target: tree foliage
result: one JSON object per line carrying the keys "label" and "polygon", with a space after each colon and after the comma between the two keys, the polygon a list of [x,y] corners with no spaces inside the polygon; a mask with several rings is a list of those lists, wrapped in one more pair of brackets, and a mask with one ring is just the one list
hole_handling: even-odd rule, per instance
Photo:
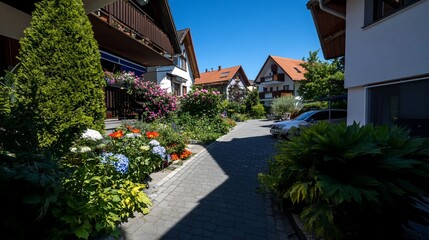
{"label": "tree foliage", "polygon": [[36,4],[36,8],[32,15],[31,26],[26,29],[23,37],[20,41],[21,48],[19,54],[21,65],[16,74],[16,103],[12,113],[15,131],[8,131],[18,133],[17,139],[21,148],[44,150],[54,150],[58,152],[69,147],[73,140],[77,138],[82,131],[88,128],[96,129],[102,131],[104,127],[104,116],[105,112],[103,86],[105,85],[97,43],[94,38],[91,25],[84,10],[82,0],[59,0],[55,1],[43,0]]}
{"label": "tree foliage", "polygon": [[285,96],[283,97],[277,98],[273,100],[271,107],[273,107],[271,109],[274,114],[278,116],[284,115],[286,113],[292,113],[299,110],[300,109],[300,105],[298,101],[299,100],[296,100],[294,96]]}
{"label": "tree foliage", "polygon": [[338,58],[331,61],[323,61],[319,59],[317,55],[318,51],[310,52],[309,56],[302,65],[306,71],[304,74],[305,80],[300,82],[301,84],[298,90],[299,95],[305,100],[319,100],[326,97],[331,96],[336,96],[345,94],[347,92],[344,88],[344,67],[342,61]]}

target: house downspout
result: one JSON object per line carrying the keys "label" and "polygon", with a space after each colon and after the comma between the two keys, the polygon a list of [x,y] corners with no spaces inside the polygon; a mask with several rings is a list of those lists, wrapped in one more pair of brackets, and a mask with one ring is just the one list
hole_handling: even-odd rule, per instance
{"label": "house downspout", "polygon": [[324,0],[318,0],[320,9],[325,12],[326,12],[330,14],[338,17],[345,20],[346,19],[345,15],[339,12],[325,6],[324,4]]}

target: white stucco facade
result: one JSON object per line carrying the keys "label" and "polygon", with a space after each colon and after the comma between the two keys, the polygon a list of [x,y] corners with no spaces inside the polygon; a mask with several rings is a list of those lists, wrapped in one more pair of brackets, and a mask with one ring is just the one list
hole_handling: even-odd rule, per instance
{"label": "white stucco facade", "polygon": [[423,76],[429,76],[429,0],[423,0],[396,12],[365,27],[365,14],[372,14],[370,7],[372,0],[347,0],[346,29],[345,70],[345,86],[348,90],[348,124],[355,122],[364,124],[370,122],[369,106],[371,102],[368,94],[368,86],[374,87],[378,84],[394,83],[405,80],[419,79]]}
{"label": "white stucco facade", "polygon": [[[294,81],[290,78],[288,74],[283,71],[279,65],[277,71],[277,76],[272,72],[271,67],[272,64],[276,64],[272,59],[268,59],[255,79],[259,79],[262,77],[266,78],[263,82],[259,81],[257,85],[260,96],[260,100],[267,106],[271,105],[272,102],[275,98],[283,95],[292,94],[295,96],[299,96],[297,91],[299,87],[299,82]],[[282,75],[280,74],[284,74],[284,81],[278,79],[278,75]]]}
{"label": "white stucco facade", "polygon": [[[179,93],[175,93],[178,95],[182,95],[186,94],[190,91],[193,84],[195,80],[194,81],[193,75],[189,61],[185,61],[185,67],[171,66],[149,67],[148,71],[145,75],[145,79],[155,82],[163,89],[166,89],[168,93],[173,93],[173,85],[176,84],[180,85]],[[183,59],[188,59],[186,52],[185,47],[182,43],[181,47],[182,55]]]}

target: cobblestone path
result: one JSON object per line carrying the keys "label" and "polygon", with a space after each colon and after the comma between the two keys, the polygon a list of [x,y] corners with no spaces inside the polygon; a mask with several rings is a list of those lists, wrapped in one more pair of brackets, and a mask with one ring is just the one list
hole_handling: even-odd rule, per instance
{"label": "cobblestone path", "polygon": [[267,168],[267,160],[273,156],[276,139],[269,134],[269,127],[273,122],[262,120],[251,120],[239,124],[229,133],[195,156],[160,182],[157,192],[152,195],[154,205],[148,215],[139,215],[131,219],[122,226],[125,239],[147,240],[158,239],[262,239],[297,239],[290,224],[281,217],[278,212],[273,210],[271,199],[256,191],[259,185],[256,175]]}

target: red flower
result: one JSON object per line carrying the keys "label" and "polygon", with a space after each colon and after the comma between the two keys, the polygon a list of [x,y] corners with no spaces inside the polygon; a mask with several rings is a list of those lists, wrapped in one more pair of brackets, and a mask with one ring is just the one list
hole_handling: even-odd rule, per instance
{"label": "red flower", "polygon": [[140,129],[134,128],[132,128],[131,131],[136,134],[141,132]]}
{"label": "red flower", "polygon": [[109,135],[110,137],[115,138],[120,138],[124,136],[123,132],[121,131],[123,130],[119,130],[110,134]]}
{"label": "red flower", "polygon": [[146,135],[148,139],[155,138],[157,138],[159,135],[159,133],[155,131],[151,132],[150,131],[146,132]]}

